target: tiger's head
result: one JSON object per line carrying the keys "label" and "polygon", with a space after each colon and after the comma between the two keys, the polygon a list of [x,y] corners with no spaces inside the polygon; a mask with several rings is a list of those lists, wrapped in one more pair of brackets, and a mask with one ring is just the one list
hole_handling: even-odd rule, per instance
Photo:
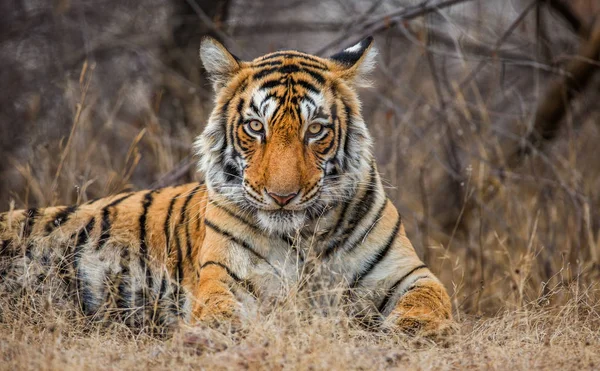
{"label": "tiger's head", "polygon": [[250,61],[241,61],[214,39],[206,37],[201,44],[200,57],[215,89],[215,106],[203,133],[198,138],[195,145],[200,158],[199,170],[204,173],[209,191],[222,195],[229,201],[255,214],[262,228],[271,233],[292,233],[331,207],[352,197],[358,184],[370,170],[372,141],[361,115],[356,87],[368,85],[367,75],[373,69],[376,53],[370,37],[327,59],[295,51],[274,52]]}

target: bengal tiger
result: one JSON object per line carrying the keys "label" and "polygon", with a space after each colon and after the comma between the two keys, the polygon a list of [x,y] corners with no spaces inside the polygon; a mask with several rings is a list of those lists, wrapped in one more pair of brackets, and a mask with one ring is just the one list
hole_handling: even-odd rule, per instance
{"label": "bengal tiger", "polygon": [[134,325],[150,320],[156,323],[231,321],[242,316],[247,304],[287,296],[293,286],[300,284],[310,256],[332,284],[342,284],[358,304],[379,315],[381,325],[412,333],[441,330],[452,324],[451,303],[445,288],[419,258],[406,235],[400,215],[385,194],[372,151],[372,140],[362,116],[356,88],[367,85],[377,52],[370,37],[326,59],[296,51],[277,51],[250,61],[241,61],[215,39],[207,38],[202,41],[199,54],[215,91],[215,105],[203,132],[194,143],[205,182],[120,194],[73,206],[13,211],[0,214],[0,278],[3,289],[15,292],[41,281],[53,270],[86,316],[122,318]]}

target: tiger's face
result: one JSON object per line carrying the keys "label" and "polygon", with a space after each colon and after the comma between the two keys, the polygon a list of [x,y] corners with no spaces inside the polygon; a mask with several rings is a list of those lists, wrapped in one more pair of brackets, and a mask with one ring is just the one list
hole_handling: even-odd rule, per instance
{"label": "tiger's face", "polygon": [[210,191],[223,195],[226,199],[255,214],[262,228],[271,233],[292,233],[333,206],[350,198],[357,183],[369,166],[371,139],[360,114],[360,105],[354,87],[365,83],[365,75],[371,68],[375,54],[370,38],[329,58],[321,58],[294,51],[275,52],[248,62],[240,61],[213,39],[204,39],[201,48],[201,58],[213,82],[216,94],[216,104],[203,134],[198,138],[196,146],[201,159],[200,168],[204,173]]}

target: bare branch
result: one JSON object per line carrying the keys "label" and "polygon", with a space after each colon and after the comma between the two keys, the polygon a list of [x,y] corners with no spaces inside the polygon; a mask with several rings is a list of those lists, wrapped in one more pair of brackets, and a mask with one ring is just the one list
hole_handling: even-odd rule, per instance
{"label": "bare branch", "polygon": [[175,184],[178,181],[188,173],[190,169],[195,163],[194,156],[190,155],[182,159],[179,164],[170,171],[164,174],[155,182],[151,186],[151,188],[160,188]]}
{"label": "bare branch", "polygon": [[[547,141],[555,137],[569,105],[576,95],[575,93],[581,91],[590,82],[593,75],[599,68],[598,64],[589,62],[589,60],[596,62],[600,61],[600,20],[596,20],[591,33],[590,39],[582,44],[579,54],[580,58],[573,58],[566,68],[566,75],[554,81],[549,87],[537,108],[534,118],[533,129],[526,139],[526,143],[530,143],[534,148],[539,148]],[[522,147],[509,158],[509,165],[515,166],[523,156],[531,151],[532,147]]]}
{"label": "bare branch", "polygon": [[[531,9],[533,9],[536,4],[538,0],[534,0],[529,4],[513,22],[509,27],[497,41],[492,51],[494,53],[499,50],[499,49],[517,27],[524,19]],[[483,60],[477,64],[469,74],[459,85],[459,89],[461,90],[470,83],[477,74],[482,70],[487,61]]]}
{"label": "bare branch", "polygon": [[557,13],[565,19],[565,20],[571,27],[576,32],[581,36],[585,38],[589,37],[590,29],[579,18],[569,5],[560,0],[539,0],[548,4],[549,8]]}
{"label": "bare branch", "polygon": [[214,23],[211,19],[194,0],[186,0],[186,1],[197,15],[201,22],[203,22],[211,31],[215,33],[217,37],[229,47],[235,46],[237,51],[243,53],[243,50],[238,43]]}
{"label": "bare branch", "polygon": [[395,10],[386,14],[379,16],[375,20],[364,23],[343,33],[325,46],[318,50],[315,54],[322,55],[327,51],[334,48],[339,48],[342,44],[346,44],[347,40],[351,38],[357,41],[365,38],[382,30],[393,26],[402,21],[413,19],[441,9],[446,8],[461,3],[468,2],[474,0],[454,0],[434,1],[426,0],[418,5]]}

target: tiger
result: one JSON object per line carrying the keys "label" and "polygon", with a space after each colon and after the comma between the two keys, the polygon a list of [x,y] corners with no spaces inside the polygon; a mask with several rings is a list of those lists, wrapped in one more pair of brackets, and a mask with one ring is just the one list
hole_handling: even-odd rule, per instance
{"label": "tiger", "polygon": [[[344,288],[359,309],[356,313],[374,313],[380,326],[408,333],[435,333],[453,325],[451,300],[444,286],[419,258],[407,236],[401,216],[386,195],[372,151],[373,141],[362,115],[357,89],[370,85],[369,74],[374,69],[377,52],[370,37],[328,58],[291,50],[273,52],[249,61],[240,60],[213,37],[202,40],[199,55],[215,93],[214,106],[203,131],[193,143],[204,182],[118,194],[73,206],[38,208],[6,212],[0,215],[0,286],[14,292],[41,281],[53,270],[86,317],[122,319],[134,326],[148,322],[170,325],[181,321],[192,324],[236,321],[248,313],[250,306],[283,298],[307,279],[327,278],[327,285]],[[317,267],[320,275],[305,275],[308,266]]]}

